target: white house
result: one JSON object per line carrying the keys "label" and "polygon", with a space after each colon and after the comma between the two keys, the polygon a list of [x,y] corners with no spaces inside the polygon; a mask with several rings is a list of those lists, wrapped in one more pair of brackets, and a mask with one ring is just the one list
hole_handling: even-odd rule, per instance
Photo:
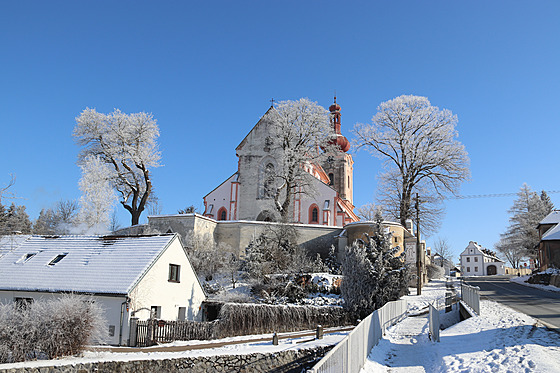
{"label": "white house", "polygon": [[496,275],[501,275],[505,274],[505,263],[488,250],[477,244],[476,242],[470,241],[469,244],[460,255],[461,270],[463,276],[473,276]]}
{"label": "white house", "polygon": [[105,309],[109,344],[120,345],[127,343],[130,318],[147,319],[151,317],[168,320],[202,320],[201,304],[206,297],[177,234],[146,236],[28,236],[18,240],[18,245],[3,248],[4,255],[0,256],[0,302],[31,302],[36,299],[55,297],[62,293],[76,293],[89,295]]}

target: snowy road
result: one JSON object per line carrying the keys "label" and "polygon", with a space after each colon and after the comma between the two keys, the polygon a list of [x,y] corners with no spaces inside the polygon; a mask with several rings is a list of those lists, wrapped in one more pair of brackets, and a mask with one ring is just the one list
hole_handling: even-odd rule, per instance
{"label": "snowy road", "polygon": [[542,290],[537,288],[530,287],[509,281],[509,276],[489,276],[485,277],[467,278],[464,282],[481,288],[481,296],[499,302],[519,311],[538,319],[560,331],[560,293],[556,293]]}
{"label": "snowy road", "polygon": [[[557,333],[551,331],[541,325],[534,319],[499,303],[488,300],[481,300],[481,316],[471,318],[441,331],[439,344],[431,341],[427,338],[427,321],[425,317],[409,317],[402,322],[388,329],[387,334],[373,349],[361,373],[378,372],[508,372],[539,373],[560,372],[560,339]],[[421,296],[407,296],[410,310],[418,310],[435,298],[444,294],[445,287],[443,282],[434,281],[425,287]]]}

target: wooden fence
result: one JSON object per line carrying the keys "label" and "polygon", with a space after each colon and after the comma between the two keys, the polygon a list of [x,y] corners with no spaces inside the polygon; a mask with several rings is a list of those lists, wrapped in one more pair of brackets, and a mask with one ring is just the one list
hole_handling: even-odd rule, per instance
{"label": "wooden fence", "polygon": [[167,343],[178,340],[207,340],[213,338],[216,322],[173,321],[169,321],[150,319],[151,320],[136,321],[130,324],[136,332],[133,338],[134,332],[131,333],[131,346],[145,347],[154,345],[160,343]]}

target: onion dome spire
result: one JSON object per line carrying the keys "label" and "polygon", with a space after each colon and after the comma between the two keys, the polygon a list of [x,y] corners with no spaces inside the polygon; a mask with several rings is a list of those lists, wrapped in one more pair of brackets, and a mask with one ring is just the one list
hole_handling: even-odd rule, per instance
{"label": "onion dome spire", "polygon": [[343,152],[347,152],[350,148],[350,144],[346,137],[341,134],[341,116],[340,112],[341,108],[336,102],[336,96],[334,96],[334,102],[329,108],[331,115],[331,122],[335,131],[336,135],[336,140],[332,140],[332,144],[336,144]]}

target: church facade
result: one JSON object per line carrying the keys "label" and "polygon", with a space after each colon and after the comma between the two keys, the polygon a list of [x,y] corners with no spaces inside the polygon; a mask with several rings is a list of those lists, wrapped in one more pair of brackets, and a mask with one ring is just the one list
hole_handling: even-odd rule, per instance
{"label": "church facade", "polygon": [[[274,108],[272,105],[236,148],[236,154],[238,158],[238,170],[204,197],[204,216],[219,221],[261,221],[272,222],[280,220],[280,216],[275,208],[270,175],[280,167],[278,150],[274,146],[273,127],[276,123],[270,118]],[[340,150],[330,156],[321,164],[311,162],[301,165],[311,177],[310,192],[303,190],[294,195],[289,212],[289,220],[294,223],[340,227],[359,220],[353,211],[353,160],[351,155],[347,153],[350,148],[350,143],[341,133],[341,122],[340,107],[334,98],[334,103],[329,107],[331,123],[337,138],[332,141]]]}

